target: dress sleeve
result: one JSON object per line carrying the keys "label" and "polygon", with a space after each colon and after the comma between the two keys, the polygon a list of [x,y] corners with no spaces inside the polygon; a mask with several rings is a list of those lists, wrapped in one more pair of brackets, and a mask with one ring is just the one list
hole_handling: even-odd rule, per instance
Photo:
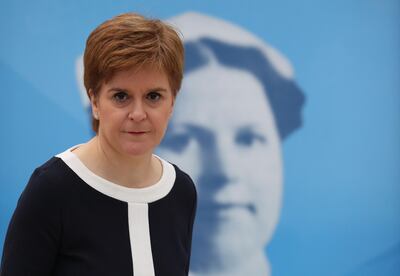
{"label": "dress sleeve", "polygon": [[8,228],[4,245],[0,274],[2,276],[23,276],[27,275],[36,276],[44,276],[51,275],[56,259],[59,247],[61,232],[61,214],[60,201],[55,183],[51,183],[46,179],[46,175],[43,170],[37,169],[32,175],[18,202]]}
{"label": "dress sleeve", "polygon": [[189,256],[188,263],[186,268],[186,272],[187,276],[189,274],[190,264],[191,249],[192,241],[193,228],[196,214],[197,206],[197,192],[195,186],[195,185],[191,179],[190,180],[193,190],[192,194],[193,200],[192,210],[190,219],[189,230],[189,239],[188,243],[189,249]]}

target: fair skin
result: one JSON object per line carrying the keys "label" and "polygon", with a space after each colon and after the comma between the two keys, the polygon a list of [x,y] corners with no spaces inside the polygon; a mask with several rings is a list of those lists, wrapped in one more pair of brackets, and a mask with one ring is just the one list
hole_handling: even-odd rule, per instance
{"label": "fair skin", "polygon": [[177,107],[174,112],[171,128],[166,141],[182,141],[179,148],[167,143],[160,149],[160,153],[189,173],[196,184],[199,195],[199,201],[194,231],[191,264],[192,272],[197,272],[201,275],[269,275],[268,261],[265,256],[264,247],[270,240],[278,219],[281,200],[282,178],[281,147],[272,111],[261,83],[252,75],[245,71],[224,67],[218,64],[213,63],[188,74],[185,78]]}
{"label": "fair skin", "polygon": [[99,92],[95,96],[92,90],[89,91],[92,109],[94,117],[99,119],[99,128],[96,136],[73,151],[79,159],[94,173],[110,181],[126,187],[141,188],[149,186],[155,183],[160,179],[162,172],[162,166],[160,162],[153,154],[154,148],[159,144],[163,137],[167,127],[169,119],[173,111],[174,103],[174,97],[165,73],[150,67],[144,67],[139,70],[134,69],[118,72],[107,82],[102,84]]}

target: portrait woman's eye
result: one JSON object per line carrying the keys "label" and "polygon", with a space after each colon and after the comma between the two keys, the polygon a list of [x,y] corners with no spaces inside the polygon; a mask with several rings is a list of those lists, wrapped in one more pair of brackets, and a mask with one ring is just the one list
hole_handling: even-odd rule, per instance
{"label": "portrait woman's eye", "polygon": [[160,100],[161,96],[161,94],[155,91],[151,91],[153,92],[148,93],[146,97],[148,97],[146,98],[153,102],[156,102]]}
{"label": "portrait woman's eye", "polygon": [[117,91],[119,92],[114,93],[113,98],[116,102],[121,103],[125,102],[128,98],[128,94],[127,93],[122,91]]}
{"label": "portrait woman's eye", "polygon": [[160,146],[168,149],[173,151],[177,153],[182,153],[187,147],[191,139],[191,136],[187,133],[171,134],[171,133],[167,135],[166,135],[160,145]]}
{"label": "portrait woman's eye", "polygon": [[267,140],[266,136],[252,129],[248,128],[244,128],[244,129],[239,130],[236,136],[235,137],[235,142],[240,145],[247,146],[251,146],[253,145],[257,142],[262,144],[266,144]]}

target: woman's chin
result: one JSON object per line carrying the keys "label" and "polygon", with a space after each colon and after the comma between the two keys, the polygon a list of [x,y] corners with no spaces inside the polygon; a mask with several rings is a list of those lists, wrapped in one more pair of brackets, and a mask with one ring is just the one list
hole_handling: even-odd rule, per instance
{"label": "woman's chin", "polygon": [[154,147],[153,147],[149,145],[138,143],[132,144],[134,143],[130,143],[128,144],[122,145],[122,153],[128,156],[134,157],[138,156],[142,156],[147,154],[151,154],[153,151]]}
{"label": "woman's chin", "polygon": [[232,230],[226,229],[220,229],[223,231],[221,233],[214,236],[211,243],[212,245],[211,254],[214,259],[212,262],[225,269],[234,267],[241,264],[243,261],[243,257],[246,256],[250,258],[254,255],[262,253],[264,246],[263,244],[259,243],[257,237],[251,236],[247,233],[236,232]]}
{"label": "woman's chin", "polygon": [[[204,222],[199,221],[196,223],[206,226],[205,228],[213,229],[213,232],[207,231],[201,227],[195,231],[195,245],[198,247],[197,250],[204,251],[212,251],[215,258],[231,262],[238,261],[246,254],[251,255],[258,249],[262,250],[265,244],[262,244],[261,238],[265,233],[261,233],[254,222],[249,222],[245,224],[239,220],[221,220],[218,224],[214,225]],[[211,248],[205,248],[205,246],[210,246]]]}

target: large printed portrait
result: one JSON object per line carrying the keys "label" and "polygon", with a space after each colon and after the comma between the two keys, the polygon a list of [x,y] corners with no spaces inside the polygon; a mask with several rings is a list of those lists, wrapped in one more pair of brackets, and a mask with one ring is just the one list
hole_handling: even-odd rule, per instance
{"label": "large printed portrait", "polygon": [[[272,274],[266,251],[268,244],[271,240],[278,222],[282,203],[283,177],[282,142],[302,125],[301,113],[304,102],[304,96],[294,79],[292,67],[286,58],[266,43],[245,30],[231,23],[199,13],[186,13],[168,20],[180,30],[183,36],[185,47],[185,71],[183,83],[176,102],[175,109],[164,140],[157,150],[158,155],[177,165],[191,176],[196,185],[198,194],[198,205],[193,237],[190,275],[219,276],[264,276]],[[82,75],[82,69],[78,62],[78,77]],[[81,86],[82,96],[86,94]]]}

